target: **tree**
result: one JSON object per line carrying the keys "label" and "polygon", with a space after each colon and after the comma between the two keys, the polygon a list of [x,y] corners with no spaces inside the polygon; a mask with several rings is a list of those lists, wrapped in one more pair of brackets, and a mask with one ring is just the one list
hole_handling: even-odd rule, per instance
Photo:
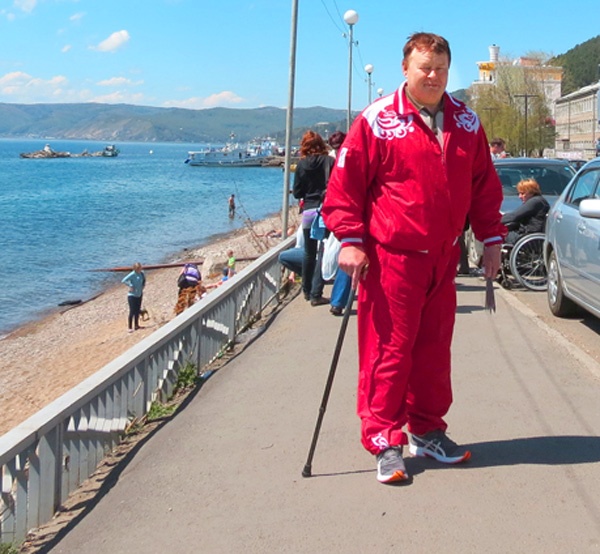
{"label": "tree", "polygon": [[[506,141],[507,151],[514,155],[542,155],[544,148],[554,147],[554,127],[543,86],[544,80],[544,65],[525,66],[501,62],[496,69],[496,78],[494,83],[473,85],[469,91],[471,99],[470,105],[480,116],[487,134],[491,137],[501,137]],[[527,106],[527,116],[524,115]]]}

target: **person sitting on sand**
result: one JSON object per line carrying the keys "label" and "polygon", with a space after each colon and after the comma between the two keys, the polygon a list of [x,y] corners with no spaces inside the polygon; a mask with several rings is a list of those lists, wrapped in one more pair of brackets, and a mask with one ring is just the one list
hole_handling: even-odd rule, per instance
{"label": "person sitting on sand", "polygon": [[[139,320],[143,295],[143,290],[145,286],[145,275],[142,269],[142,265],[137,261],[133,266],[132,271],[121,281],[129,287],[128,298],[129,309],[128,324],[128,332],[130,333],[141,328],[139,324]],[[132,329],[132,323],[134,326]]]}

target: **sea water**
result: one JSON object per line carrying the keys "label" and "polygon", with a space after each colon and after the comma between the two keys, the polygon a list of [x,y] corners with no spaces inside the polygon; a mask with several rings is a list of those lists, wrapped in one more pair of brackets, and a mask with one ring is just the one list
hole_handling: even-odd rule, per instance
{"label": "sea water", "polygon": [[[202,145],[171,143],[114,143],[121,153],[115,158],[94,157],[51,159],[21,159],[19,153],[43,149],[45,142],[41,140],[0,140],[0,336],[27,322],[38,318],[61,302],[89,298],[122,278],[120,274],[90,272],[91,269],[133,265],[137,260],[146,265],[164,262],[180,250],[207,242],[212,237],[243,226],[245,217],[255,221],[280,210],[282,205],[283,173],[280,168],[219,168],[193,167],[184,163],[189,150],[199,149]],[[49,140],[52,150],[76,153],[101,151],[108,143]],[[228,215],[228,199],[232,192],[236,196],[237,216],[231,220]]]}

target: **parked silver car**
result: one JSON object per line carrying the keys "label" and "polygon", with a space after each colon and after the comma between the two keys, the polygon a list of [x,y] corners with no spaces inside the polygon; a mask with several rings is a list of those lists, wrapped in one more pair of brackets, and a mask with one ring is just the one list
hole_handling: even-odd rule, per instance
{"label": "parked silver car", "polygon": [[548,301],[550,309],[554,315],[561,317],[569,315],[574,312],[577,304],[600,318],[600,157],[583,166],[561,195],[549,212],[546,227],[546,238],[544,246],[544,256],[548,272]]}
{"label": "parked silver car", "polygon": [[[533,178],[537,181],[544,196],[551,206],[575,174],[575,170],[567,160],[562,160],[538,158],[505,158],[494,160],[494,165],[503,187],[504,198],[500,210],[503,214],[514,210],[522,204],[516,186],[521,180]],[[476,267],[480,266],[483,249],[483,245],[477,241],[469,228],[466,234],[466,245],[470,264]]]}

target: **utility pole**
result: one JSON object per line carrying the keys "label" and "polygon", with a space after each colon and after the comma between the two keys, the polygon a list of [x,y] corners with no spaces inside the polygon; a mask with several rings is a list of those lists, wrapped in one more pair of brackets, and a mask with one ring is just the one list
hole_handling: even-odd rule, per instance
{"label": "utility pole", "polygon": [[291,158],[291,149],[293,122],[294,92],[295,88],[295,76],[296,56],[297,34],[298,0],[292,0],[292,7],[290,46],[289,77],[288,92],[288,100],[286,120],[285,152],[284,173],[284,181],[282,215],[282,241],[287,238],[288,221],[289,211],[289,201]]}
{"label": "utility pole", "polygon": [[527,125],[528,119],[528,98],[532,97],[536,97],[538,95],[530,94],[515,94],[514,97],[517,98],[525,98],[525,156],[528,157],[528,129]]}
{"label": "utility pole", "polygon": [[492,112],[500,110],[498,109],[500,108],[486,107],[481,109],[488,112],[489,113],[488,117],[490,122],[490,125],[491,137],[494,138],[493,116]]}

